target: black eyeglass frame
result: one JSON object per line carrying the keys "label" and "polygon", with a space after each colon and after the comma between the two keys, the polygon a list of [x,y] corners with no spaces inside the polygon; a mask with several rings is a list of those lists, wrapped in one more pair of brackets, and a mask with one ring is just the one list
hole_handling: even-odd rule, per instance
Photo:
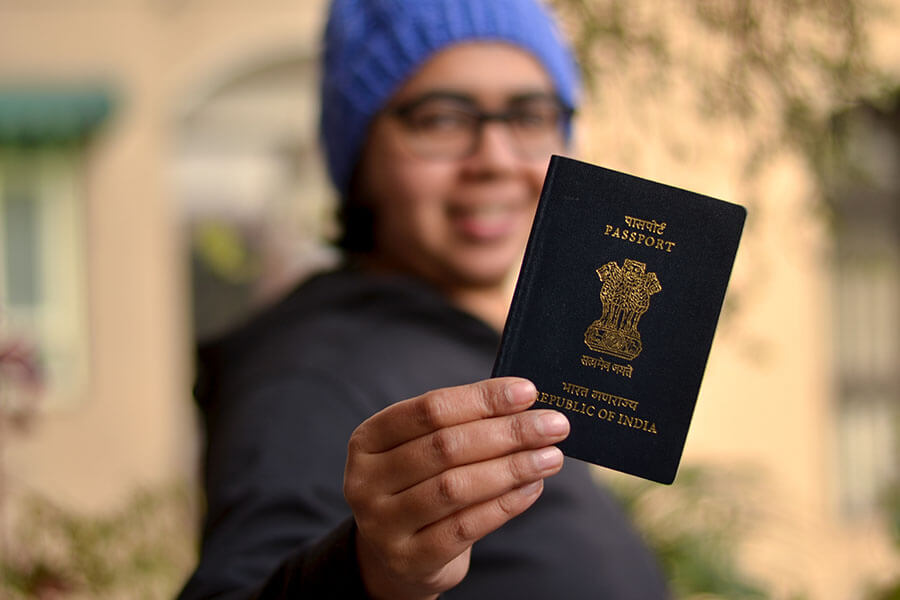
{"label": "black eyeglass frame", "polygon": [[463,108],[458,112],[465,113],[472,118],[475,124],[471,147],[463,153],[451,157],[456,158],[464,158],[475,152],[482,138],[484,126],[490,122],[501,122],[507,125],[512,130],[516,129],[509,126],[522,114],[513,105],[539,99],[552,101],[559,112],[557,120],[557,126],[564,140],[576,111],[565,103],[558,95],[541,92],[528,93],[514,96],[508,101],[513,107],[500,111],[484,111],[478,108],[476,102],[469,96],[460,94],[444,92],[433,92],[421,96],[397,106],[388,106],[382,112],[399,119],[409,127],[412,113],[423,105],[436,100],[443,100],[460,104]]}

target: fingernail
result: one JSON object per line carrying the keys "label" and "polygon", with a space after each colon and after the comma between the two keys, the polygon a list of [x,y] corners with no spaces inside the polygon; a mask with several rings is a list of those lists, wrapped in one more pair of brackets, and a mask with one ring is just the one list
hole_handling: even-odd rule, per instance
{"label": "fingernail", "polygon": [[563,462],[563,456],[560,450],[555,447],[550,447],[536,451],[533,456],[535,465],[538,470],[543,471],[549,470],[557,467]]}
{"label": "fingernail", "polygon": [[537,391],[533,384],[529,381],[526,380],[522,381],[517,381],[506,386],[506,396],[510,404],[514,406],[518,406],[530,404],[536,399]]}
{"label": "fingernail", "polygon": [[541,489],[542,485],[542,479],[534,482],[527,484],[521,487],[517,488],[518,493],[522,495],[527,497],[535,494]]}
{"label": "fingernail", "polygon": [[539,416],[536,423],[536,429],[541,435],[548,436],[554,436],[566,433],[569,429],[569,423],[567,418],[562,414],[553,410],[552,412],[544,413]]}

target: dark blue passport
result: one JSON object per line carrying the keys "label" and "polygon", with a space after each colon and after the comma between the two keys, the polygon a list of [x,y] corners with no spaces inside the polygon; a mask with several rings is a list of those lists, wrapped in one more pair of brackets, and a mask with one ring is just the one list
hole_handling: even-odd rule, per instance
{"label": "dark blue passport", "polygon": [[540,392],[534,407],[560,410],[571,421],[571,434],[558,446],[566,455],[662,483],[671,483],[676,475],[746,216],[744,207],[568,158],[553,156],[549,167],[492,375],[530,378]]}

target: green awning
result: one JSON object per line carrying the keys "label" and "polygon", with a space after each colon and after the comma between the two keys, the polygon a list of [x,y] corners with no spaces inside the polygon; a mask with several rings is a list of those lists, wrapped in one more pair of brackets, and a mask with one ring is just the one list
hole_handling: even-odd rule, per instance
{"label": "green awning", "polygon": [[110,95],[106,90],[95,88],[55,88],[51,87],[33,88],[12,88],[0,87],[0,144],[60,143],[80,140],[89,135],[110,113],[113,103]]}

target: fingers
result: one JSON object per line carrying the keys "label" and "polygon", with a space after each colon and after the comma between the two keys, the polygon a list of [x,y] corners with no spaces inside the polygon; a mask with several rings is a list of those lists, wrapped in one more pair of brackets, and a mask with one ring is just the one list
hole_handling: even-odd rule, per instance
{"label": "fingers", "polygon": [[411,552],[416,552],[423,562],[438,565],[447,560],[447,556],[454,556],[465,551],[477,541],[503,525],[526,510],[537,500],[543,489],[543,480],[537,480],[488,501],[466,508],[419,531],[409,541],[408,546]]}
{"label": "fingers", "polygon": [[379,460],[372,460],[370,474],[376,480],[391,484],[382,491],[392,494],[400,492],[416,484],[452,468],[504,456],[520,450],[542,448],[557,443],[569,434],[569,423],[565,416],[554,410],[532,410],[516,414],[475,421],[438,430],[396,447],[378,456]]}
{"label": "fingers", "polygon": [[518,452],[508,456],[455,468],[441,473],[390,498],[384,508],[396,515],[396,525],[410,531],[418,531],[464,509],[501,498],[509,492],[558,473],[563,464],[563,454],[555,447],[551,446],[533,450]]}
{"label": "fingers", "polygon": [[376,579],[389,586],[420,590],[445,590],[465,574],[471,544],[529,507],[541,493],[543,478],[559,472],[563,462],[561,451],[552,446],[569,435],[568,418],[553,410],[528,410],[538,395],[533,383],[519,378],[499,378],[463,386],[433,391],[388,407],[363,422],[351,435],[344,478],[344,495],[356,518],[360,565],[368,585]]}
{"label": "fingers", "polygon": [[525,409],[535,401],[537,392],[533,384],[526,380],[514,378],[496,378],[468,385],[432,391],[417,397],[397,403],[372,416],[355,431],[350,441],[358,450],[368,453],[384,452],[401,444],[440,429],[486,418],[511,414]]}
{"label": "fingers", "polygon": [[[371,521],[357,514],[358,535],[363,535],[367,545],[374,548],[380,562],[398,574],[406,574],[399,579],[421,580],[432,579],[431,574],[445,576],[444,570],[470,548],[472,544],[526,510],[537,500],[543,489],[543,479],[538,479],[508,490],[496,496],[474,504],[467,504],[463,494],[447,491],[438,492],[438,497],[448,496],[442,503],[443,513],[452,510],[451,505],[466,504],[463,508],[414,531],[406,530],[406,513],[411,507],[407,505],[401,508],[400,503],[395,503],[390,509],[380,513],[383,518]],[[547,469],[549,475],[560,469]],[[560,454],[559,465],[563,461]],[[475,493],[472,498],[481,496]],[[476,490],[477,486],[468,489]]]}

